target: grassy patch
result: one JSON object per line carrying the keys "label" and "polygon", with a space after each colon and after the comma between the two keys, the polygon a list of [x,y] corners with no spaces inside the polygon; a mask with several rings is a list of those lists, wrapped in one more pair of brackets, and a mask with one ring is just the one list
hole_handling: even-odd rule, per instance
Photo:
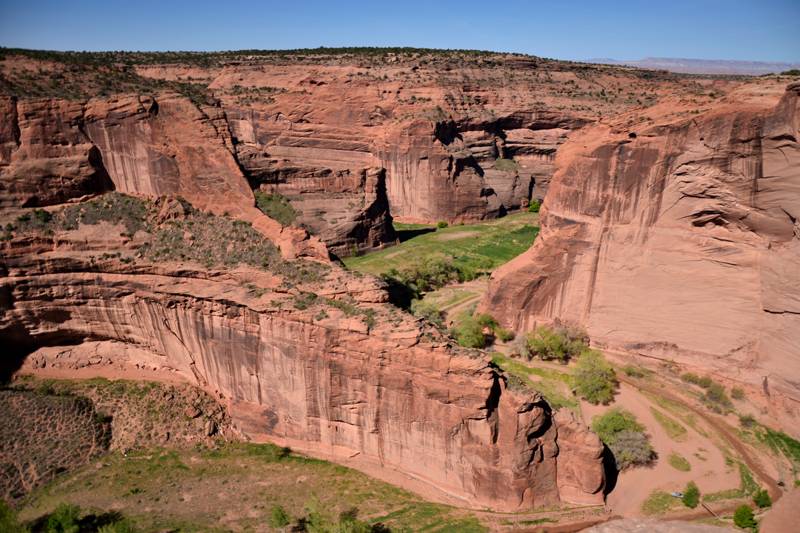
{"label": "grassy patch", "polygon": [[644,515],[657,515],[662,514],[681,504],[681,500],[672,496],[667,492],[656,490],[650,494],[648,498],[643,503],[641,509]]}
{"label": "grassy patch", "polygon": [[369,524],[381,523],[392,529],[481,532],[487,530],[477,518],[466,511],[424,501],[412,494],[345,467],[295,454],[288,449],[266,444],[238,443],[215,448],[179,451],[142,450],[126,455],[113,454],[81,470],[62,476],[46,487],[33,493],[21,506],[20,519],[28,521],[53,511],[59,504],[68,503],[87,509],[116,509],[143,531],[178,529],[182,531],[251,530],[271,522],[277,513],[293,522],[317,508],[334,517],[357,513],[358,519]]}
{"label": "grassy patch", "polygon": [[502,354],[495,352],[492,356],[492,362],[504,371],[510,376],[510,386],[526,387],[541,392],[553,408],[565,407],[577,412],[580,404],[571,392],[572,384],[572,378],[569,374],[548,368],[530,366],[517,360],[509,358]]}
{"label": "grassy patch", "polygon": [[672,452],[668,458],[668,463],[674,468],[679,471],[686,472],[691,471],[691,466],[688,460],[676,452]]}
{"label": "grassy patch", "polygon": [[259,190],[254,191],[257,207],[265,214],[285,226],[289,226],[295,222],[297,214],[287,198],[280,194],[275,193],[269,194]]}
{"label": "grassy patch", "polygon": [[[492,221],[476,224],[453,226],[418,235],[396,246],[357,257],[348,257],[343,260],[348,267],[355,270],[376,275],[386,274],[390,269],[402,270],[411,267],[430,257],[449,256],[456,267],[464,271],[477,273],[490,271],[520,254],[531,246],[538,232],[538,214],[518,213]],[[423,229],[432,227],[425,225],[402,225],[396,224],[394,228],[413,229]]]}
{"label": "grassy patch", "polygon": [[667,434],[669,438],[675,441],[682,442],[686,440],[687,436],[687,431],[684,426],[659,410],[651,406],[650,409],[655,419]]}
{"label": "grassy patch", "polygon": [[499,158],[495,160],[495,169],[506,172],[517,172],[519,169],[519,164],[513,159]]}

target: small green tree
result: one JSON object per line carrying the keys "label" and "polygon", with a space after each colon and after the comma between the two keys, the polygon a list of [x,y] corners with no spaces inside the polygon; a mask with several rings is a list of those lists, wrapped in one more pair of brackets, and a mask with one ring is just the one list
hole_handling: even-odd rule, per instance
{"label": "small green tree", "polygon": [[754,517],[753,510],[747,505],[740,505],[735,511],[733,516],[734,524],[738,527],[745,529],[756,529],[757,523]]}
{"label": "small green tree", "polygon": [[439,229],[443,229],[448,227],[448,222],[443,220],[441,220],[437,222],[437,228]]}
{"label": "small green tree", "polygon": [[696,484],[691,480],[687,485],[685,489],[683,494],[682,501],[685,506],[693,509],[696,508],[699,503],[700,499],[700,493],[699,489]]}
{"label": "small green tree", "polygon": [[471,348],[484,348],[486,345],[486,337],[483,332],[484,328],[476,318],[466,313],[462,313],[456,321],[456,324],[452,331],[452,333],[459,345]]}
{"label": "small green tree", "polygon": [[78,533],[80,529],[79,523],[80,517],[80,509],[78,506],[64,503],[61,503],[47,518],[44,529],[45,533]]}
{"label": "small green tree", "polygon": [[528,207],[528,211],[532,213],[538,213],[540,210],[541,204],[539,200],[537,199],[532,199]]}
{"label": "small green tree", "polygon": [[612,401],[617,383],[614,370],[604,359],[602,354],[596,350],[588,349],[582,352],[578,359],[577,366],[573,375],[578,395],[593,404],[607,404]]}
{"label": "small green tree", "polygon": [[766,508],[772,506],[772,501],[770,495],[766,489],[758,489],[753,495],[753,500],[756,505],[760,508]]}
{"label": "small green tree", "polygon": [[281,528],[286,526],[291,523],[291,518],[284,508],[279,505],[274,505],[271,509],[269,522],[271,527],[276,528]]}
{"label": "small green tree", "polygon": [[604,414],[593,418],[592,423],[592,429],[613,453],[617,468],[621,470],[632,466],[647,464],[653,460],[655,454],[643,427],[630,412],[620,409],[612,409]]}

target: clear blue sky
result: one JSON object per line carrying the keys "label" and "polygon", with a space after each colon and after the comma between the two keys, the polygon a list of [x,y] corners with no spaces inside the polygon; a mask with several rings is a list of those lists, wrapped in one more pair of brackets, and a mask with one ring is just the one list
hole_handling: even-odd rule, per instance
{"label": "clear blue sky", "polygon": [[159,1],[71,0],[0,0],[0,46],[63,50],[209,50],[298,48],[324,46],[402,46],[481,49],[521,52],[562,59],[610,58],[633,59],[651,56],[800,62],[800,0],[654,0],[586,1],[582,0],[520,1],[515,0],[447,1],[443,0],[341,1],[293,0],[250,2],[234,0],[163,0]]}

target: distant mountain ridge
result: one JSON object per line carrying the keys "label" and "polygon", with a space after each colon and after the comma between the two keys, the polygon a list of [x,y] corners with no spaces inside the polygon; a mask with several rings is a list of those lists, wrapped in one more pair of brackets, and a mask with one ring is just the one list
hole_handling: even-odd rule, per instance
{"label": "distant mountain ridge", "polygon": [[639,68],[665,70],[682,73],[705,74],[738,74],[757,75],[782,72],[788,70],[800,68],[800,63],[772,62],[727,60],[692,59],[684,58],[663,58],[649,57],[644,59],[627,61],[608,58],[593,58],[586,61],[592,63],[619,65],[625,65]]}

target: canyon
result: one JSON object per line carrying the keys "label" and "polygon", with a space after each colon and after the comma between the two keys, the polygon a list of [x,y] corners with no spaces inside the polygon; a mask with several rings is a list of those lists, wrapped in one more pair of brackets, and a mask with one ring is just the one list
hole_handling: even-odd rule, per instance
{"label": "canyon", "polygon": [[[384,52],[320,51],[80,55],[2,49],[0,60],[0,338],[7,349],[0,365],[2,379],[20,373],[59,378],[100,376],[188,383],[226,407],[226,432],[240,439],[272,443],[350,466],[454,506],[505,512],[602,505],[610,488],[606,447],[573,410],[553,408],[544,393],[520,385],[485,352],[459,347],[448,333],[392,304],[386,280],[346,269],[337,258],[370,252],[400,241],[394,223],[458,224],[494,219],[542,202],[539,234],[531,248],[494,271],[478,307],[520,338],[542,324],[576,326],[611,359],[692,370],[746,388],[772,422],[796,437],[800,398],[800,243],[800,85],[785,77],[741,78],[686,76],[623,67],[570,63],[514,54],[424,51]],[[297,217],[288,224],[258,208],[260,194],[285,198]]]}

